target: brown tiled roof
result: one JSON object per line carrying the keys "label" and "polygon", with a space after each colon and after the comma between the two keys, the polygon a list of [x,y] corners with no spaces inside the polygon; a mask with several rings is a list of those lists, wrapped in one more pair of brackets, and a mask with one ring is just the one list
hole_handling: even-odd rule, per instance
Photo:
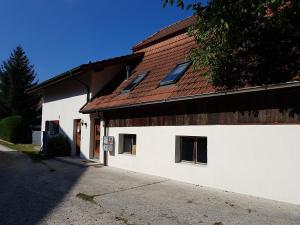
{"label": "brown tiled roof", "polygon": [[137,51],[142,49],[153,44],[169,38],[172,36],[178,35],[178,34],[186,32],[188,27],[190,27],[194,23],[196,19],[194,15],[183,20],[177,22],[167,27],[166,27],[159,31],[155,33],[146,39],[137,44],[138,45],[133,46],[133,51]]}
{"label": "brown tiled roof", "polygon": [[[178,81],[176,84],[158,87],[160,82],[178,63],[185,61],[191,48],[197,47],[193,37],[188,36],[186,33],[183,33],[145,48],[142,51],[144,52],[144,56],[141,62],[137,65],[128,81],[122,81],[118,85],[108,92],[104,90],[102,94],[84,107],[81,112],[85,113],[89,112],[98,111],[126,106],[141,104],[180,97],[184,97],[215,92],[215,90],[203,74],[205,69],[194,71],[191,66]],[[145,79],[130,92],[122,95],[122,90],[140,74],[146,71],[150,71]]]}

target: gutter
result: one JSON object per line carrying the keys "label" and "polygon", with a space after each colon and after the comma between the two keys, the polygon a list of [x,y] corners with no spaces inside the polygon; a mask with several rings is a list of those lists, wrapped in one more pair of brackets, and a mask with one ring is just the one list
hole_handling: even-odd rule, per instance
{"label": "gutter", "polygon": [[80,73],[82,70],[82,66],[79,66],[61,74],[45,81],[32,88],[28,90],[27,89],[27,93],[32,93],[37,91],[46,87],[54,86],[55,84],[60,82],[64,80],[69,78],[70,76],[69,77],[70,71],[72,74],[76,73]]}
{"label": "gutter", "polygon": [[296,87],[300,87],[300,81],[293,81],[295,82],[290,82],[278,84],[276,84],[261,86],[245,88],[233,90],[218,92],[213,93],[201,94],[191,96],[179,97],[175,97],[161,100],[135,104],[119,106],[115,107],[111,107],[103,109],[98,108],[100,109],[84,110],[80,110],[80,112],[84,114],[105,111],[120,109],[124,109],[129,108],[143,106],[159,104],[176,102],[183,101],[198,99],[213,98],[213,97],[230,96],[240,94],[251,93],[255,93],[264,91],[279,90]]}

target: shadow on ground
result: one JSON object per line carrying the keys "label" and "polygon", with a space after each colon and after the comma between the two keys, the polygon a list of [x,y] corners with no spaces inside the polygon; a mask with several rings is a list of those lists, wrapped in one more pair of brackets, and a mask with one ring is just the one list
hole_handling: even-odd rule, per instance
{"label": "shadow on ground", "polygon": [[[76,166],[63,166],[63,162],[60,162],[54,167],[46,162],[48,161],[42,161],[38,163],[32,163],[30,158],[24,154],[17,152],[4,152],[0,151],[0,224],[7,225],[34,225],[42,222],[43,218],[48,214],[62,201],[85,171],[85,168]],[[63,173],[57,173],[58,170],[63,170]]]}
{"label": "shadow on ground", "polygon": [[110,167],[104,167],[97,165],[85,167],[73,163],[71,157],[63,160],[55,159],[35,163],[26,155],[16,152],[0,152],[0,225],[122,225],[140,225],[144,224],[159,225],[184,225],[191,224],[220,225],[230,225],[234,224],[245,225],[262,225],[266,224],[279,225],[300,225],[300,206],[253,197],[174,181],[159,177],[142,174]]}

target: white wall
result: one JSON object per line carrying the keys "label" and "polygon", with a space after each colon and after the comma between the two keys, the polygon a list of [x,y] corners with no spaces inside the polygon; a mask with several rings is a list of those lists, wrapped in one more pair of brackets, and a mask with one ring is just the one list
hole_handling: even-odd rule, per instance
{"label": "white wall", "polygon": [[90,89],[90,97],[94,97],[118,72],[124,69],[124,64],[106,67],[99,71],[83,74],[75,79],[70,78],[44,90],[43,93],[42,122],[42,131],[45,131],[45,121],[50,120],[59,120],[60,131],[67,135],[72,143],[72,154],[75,155],[74,131],[74,119],[80,119],[88,125],[81,126],[81,157],[88,158],[92,158],[93,140],[93,119],[94,115],[84,114],[79,113],[80,108],[87,102],[87,90],[76,79],[88,85]]}
{"label": "white wall", "polygon": [[[174,126],[109,128],[109,135],[115,136],[115,156],[109,155],[108,165],[126,169],[160,176],[191,183],[267,198],[282,201],[293,203],[300,204],[300,140],[299,136],[300,132],[300,125],[217,125],[215,126]],[[179,163],[175,163],[175,135],[207,136],[208,140],[208,161],[207,165],[198,165]],[[136,156],[122,154],[118,154],[119,137],[119,133],[130,133],[137,134],[137,151]]]}
{"label": "white wall", "polygon": [[125,70],[125,64],[119,64],[121,65],[116,65],[108,67],[106,67],[100,72],[93,72],[89,78],[89,85],[92,96],[93,97],[111,80],[113,76],[120,72],[122,69]]}
{"label": "white wall", "polygon": [[[60,132],[64,133],[70,140],[72,142],[74,138],[74,119],[82,119],[87,125],[81,126],[81,156],[85,158],[90,158],[90,116],[87,114],[83,114],[79,113],[79,109],[85,104],[87,100],[86,91],[77,83],[73,81],[69,82],[65,82],[51,89],[44,93],[44,101],[42,109],[42,131],[45,131],[45,121],[50,120],[59,120]],[[72,146],[72,150],[73,156],[75,153],[75,147],[74,142]]]}

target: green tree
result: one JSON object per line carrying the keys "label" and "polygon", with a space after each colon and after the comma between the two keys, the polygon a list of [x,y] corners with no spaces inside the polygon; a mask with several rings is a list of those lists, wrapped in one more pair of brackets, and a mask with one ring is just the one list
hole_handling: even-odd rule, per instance
{"label": "green tree", "polygon": [[300,1],[290,0],[211,0],[204,7],[200,2],[189,4],[181,0],[164,0],[164,5],[177,3],[177,7],[192,9],[196,16],[197,20],[194,26],[191,27],[189,33],[194,36],[199,47],[191,51],[190,58],[196,68],[200,66],[207,66],[208,70],[207,74],[215,86],[227,89],[284,82],[300,78]]}
{"label": "green tree", "polygon": [[40,96],[34,94],[30,94],[25,91],[37,84],[35,71],[33,65],[30,64],[29,60],[21,46],[17,46],[13,51],[10,56],[7,60],[2,63],[0,70],[0,109],[1,117],[4,117],[14,115],[20,115],[27,124],[27,127],[36,116],[39,108]]}

